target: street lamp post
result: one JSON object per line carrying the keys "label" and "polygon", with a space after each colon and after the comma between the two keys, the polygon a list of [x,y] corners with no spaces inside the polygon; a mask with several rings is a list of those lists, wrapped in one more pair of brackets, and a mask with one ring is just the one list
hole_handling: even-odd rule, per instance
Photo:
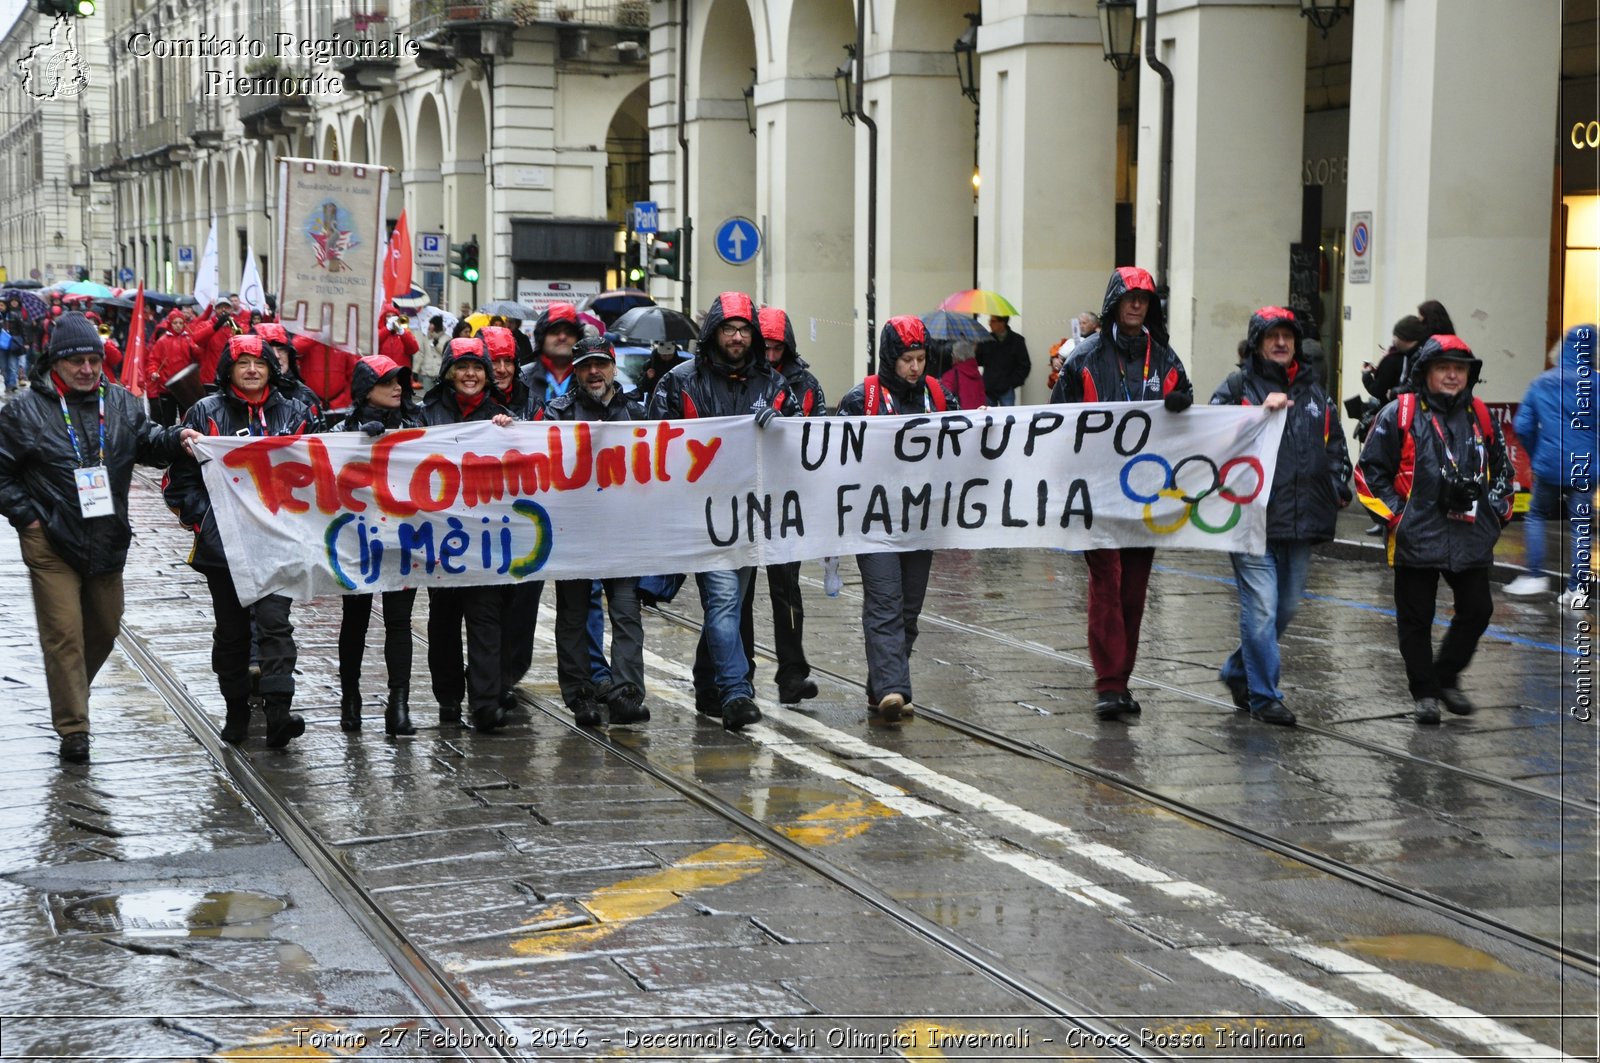
{"label": "street lamp post", "polygon": [[[865,110],[864,97],[865,0],[858,0],[856,16],[857,36],[855,44],[845,46],[850,58],[835,74],[842,117],[852,124],[858,117],[868,133],[868,172],[866,294],[866,371],[869,375],[875,369],[877,187],[878,128]],[[847,95],[844,89],[846,82],[843,78],[847,78],[854,91]]]}
{"label": "street lamp post", "polygon": [[953,49],[961,92],[974,106],[973,166],[972,287],[979,288],[979,225],[978,206],[980,162],[979,147],[981,116],[976,61],[978,29],[981,24],[981,13],[965,13],[969,26],[954,43]]}
{"label": "street lamp post", "polygon": [[1353,0],[1300,0],[1300,13],[1316,27],[1324,38],[1332,28],[1343,16],[1351,11]]}
{"label": "street lamp post", "polygon": [[[1157,251],[1156,274],[1157,296],[1165,311],[1169,292],[1168,280],[1174,111],[1174,79],[1171,71],[1156,55],[1157,0],[1148,0],[1144,41],[1144,61],[1162,81],[1161,140],[1157,202]],[[1138,53],[1136,43],[1136,0],[1098,0],[1097,4],[1105,59],[1124,74],[1138,63]]]}

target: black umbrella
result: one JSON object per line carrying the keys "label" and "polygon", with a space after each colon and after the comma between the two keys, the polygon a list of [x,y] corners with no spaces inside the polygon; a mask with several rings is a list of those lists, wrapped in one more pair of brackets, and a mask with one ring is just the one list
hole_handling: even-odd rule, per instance
{"label": "black umbrella", "polygon": [[578,309],[593,313],[611,326],[626,311],[639,307],[655,305],[655,301],[650,295],[642,290],[633,288],[622,288],[609,290],[585,297]]}
{"label": "black umbrella", "polygon": [[680,345],[694,342],[699,339],[699,331],[692,319],[677,311],[661,306],[639,306],[625,312],[612,323],[611,330],[619,336],[638,343],[648,343],[658,340],[668,340]]}
{"label": "black umbrella", "polygon": [[13,289],[32,290],[40,289],[45,286],[40,281],[31,279],[21,279],[4,282],[4,287]]}
{"label": "black umbrella", "polygon": [[539,315],[530,308],[512,300],[497,300],[485,304],[477,308],[476,312],[490,316],[498,316],[522,321],[535,318]]}
{"label": "black umbrella", "polygon": [[942,340],[951,342],[966,340],[976,343],[991,339],[991,333],[978,321],[969,315],[943,310],[938,310],[922,317],[929,340]]}

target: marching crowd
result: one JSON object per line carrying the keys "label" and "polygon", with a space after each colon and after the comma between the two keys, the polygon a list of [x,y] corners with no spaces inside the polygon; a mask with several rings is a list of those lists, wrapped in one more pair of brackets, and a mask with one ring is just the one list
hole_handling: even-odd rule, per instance
{"label": "marching crowd", "polygon": [[[612,341],[584,329],[574,306],[556,302],[539,315],[529,338],[511,322],[418,340],[388,305],[378,352],[359,359],[221,300],[194,319],[177,310],[162,319],[142,373],[152,412],[115,382],[112,346],[85,314],[62,312],[39,339],[29,387],[0,409],[0,510],[17,531],[30,576],[54,722],[64,761],[89,759],[89,687],[112,647],[122,610],[122,572],[131,536],[127,506],[133,464],[165,466],[164,500],[195,538],[188,562],[206,579],[214,615],[211,661],[227,711],[222,738],[244,743],[254,710],[263,712],[267,745],[284,748],[305,730],[294,709],[296,648],[289,599],[278,595],[241,603],[229,570],[250,560],[226,555],[191,441],[200,436],[389,431],[474,421],[623,421],[750,415],[763,428],[776,416],[888,416],[1010,404],[1027,371],[1026,343],[998,320],[991,345],[943,350],[916,317],[893,317],[883,326],[875,368],[832,409],[798,349],[788,314],[731,291],[711,301],[693,354],[658,344],[632,392],[620,386]],[[1353,470],[1341,422],[1293,312],[1269,305],[1250,316],[1238,368],[1217,386],[1209,402],[1277,410],[1286,419],[1269,498],[1265,554],[1230,554],[1239,606],[1239,643],[1218,670],[1239,709],[1268,724],[1295,724],[1282,689],[1279,644],[1303,597],[1314,544],[1332,539],[1337,512],[1356,494],[1388,534],[1400,648],[1418,724],[1474,710],[1459,681],[1493,612],[1488,579],[1494,544],[1511,513],[1513,483],[1502,436],[1473,391],[1482,363],[1451,329],[1406,323],[1401,364],[1381,366],[1384,400],[1361,428],[1366,443]],[[492,731],[504,725],[516,685],[531,666],[541,580],[429,590],[427,666],[439,722]],[[1071,339],[1052,349],[1052,403],[1160,402],[1172,418],[1191,406],[1195,389],[1167,334],[1153,279],[1141,268],[1114,270],[1099,314],[1079,315]],[[641,606],[673,595],[680,579],[559,580],[555,588],[555,640],[560,694],[580,727],[647,722]],[[911,659],[934,556],[928,549],[859,555],[869,711],[888,722],[914,714]],[[1130,692],[1154,550],[1135,546],[1085,551],[1095,715],[1109,722],[1142,711]],[[693,574],[705,620],[693,668],[696,709],[734,732],[762,718],[754,696],[753,567]],[[799,563],[768,567],[782,704],[817,696],[805,653]],[[416,589],[383,593],[386,734],[413,735],[411,619]],[[1529,440],[1547,509],[1594,488],[1539,448],[1568,446],[1572,434],[1553,419],[1593,413],[1567,409],[1559,363],[1553,398],[1530,404]],[[338,645],[342,729],[360,731],[372,594],[345,596]],[[1439,648],[1431,636],[1439,580],[1455,593],[1455,613]],[[1592,325],[1567,337],[1592,367]],[[1573,584],[1587,594],[1588,568],[1574,565]]]}

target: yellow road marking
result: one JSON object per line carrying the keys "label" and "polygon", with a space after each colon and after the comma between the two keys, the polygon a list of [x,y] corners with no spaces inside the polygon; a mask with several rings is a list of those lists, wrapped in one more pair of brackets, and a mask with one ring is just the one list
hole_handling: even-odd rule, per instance
{"label": "yellow road marking", "polygon": [[[511,940],[510,948],[517,955],[553,958],[589,949],[624,925],[659,912],[679,902],[687,894],[736,882],[760,871],[771,855],[768,850],[744,843],[721,843],[686,857],[667,868],[599,889],[580,902],[598,922],[594,925],[555,929]],[[893,809],[869,799],[859,798],[833,803],[799,817],[795,822],[774,828],[807,847],[827,846],[863,833],[875,820],[898,815]]]}

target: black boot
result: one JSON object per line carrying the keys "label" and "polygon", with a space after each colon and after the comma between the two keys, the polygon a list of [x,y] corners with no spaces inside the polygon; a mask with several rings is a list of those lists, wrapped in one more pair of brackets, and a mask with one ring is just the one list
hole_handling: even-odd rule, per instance
{"label": "black boot", "polygon": [[385,733],[392,736],[400,735],[405,736],[416,734],[417,728],[412,724],[409,713],[409,688],[390,688],[389,699],[385,711]]}
{"label": "black boot", "polygon": [[347,690],[342,694],[340,724],[341,730],[345,732],[359,732],[361,728],[361,696],[358,690]]}
{"label": "black boot", "polygon": [[293,739],[302,735],[306,729],[303,718],[290,712],[290,708],[294,694],[294,676],[264,675],[260,684],[267,724],[267,745],[271,748],[285,748]]}
{"label": "black boot", "polygon": [[614,687],[604,696],[609,712],[609,722],[614,725],[623,725],[647,722],[650,718],[650,710],[644,704],[644,696],[642,691],[631,683],[622,683]]}
{"label": "black boot", "polygon": [[226,742],[236,745],[240,744],[247,738],[251,716],[250,700],[246,697],[227,701],[225,723],[220,732],[220,737]]}

